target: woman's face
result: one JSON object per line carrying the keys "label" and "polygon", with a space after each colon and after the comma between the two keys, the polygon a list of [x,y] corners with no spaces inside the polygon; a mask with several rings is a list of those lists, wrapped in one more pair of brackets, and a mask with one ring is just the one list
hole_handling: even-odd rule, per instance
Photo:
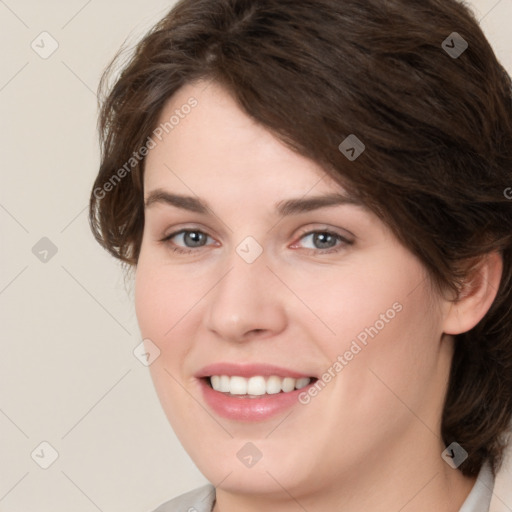
{"label": "woman's face", "polygon": [[168,102],[161,116],[161,123],[174,119],[147,157],[144,182],[146,206],[144,234],[136,275],[136,310],[141,333],[151,353],[161,353],[149,367],[162,405],[180,441],[207,479],[225,489],[264,492],[287,489],[293,496],[335,485],[344,477],[351,480],[372,474],[382,457],[397,464],[412,457],[425,464],[441,454],[439,425],[452,352],[451,345],[443,335],[444,303],[432,292],[422,264],[394,236],[378,217],[349,197],[318,165],[290,150],[241,111],[227,93],[215,83],[186,85]]}

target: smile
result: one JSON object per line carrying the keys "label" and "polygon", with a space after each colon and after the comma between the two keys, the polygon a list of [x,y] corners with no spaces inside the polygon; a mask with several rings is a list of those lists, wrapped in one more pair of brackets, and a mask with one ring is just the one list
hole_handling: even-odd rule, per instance
{"label": "smile", "polygon": [[299,378],[283,377],[273,375],[268,377],[262,376],[254,376],[247,378],[240,376],[214,375],[209,377],[209,382],[212,388],[216,391],[227,394],[229,396],[244,396],[250,398],[266,395],[273,395],[281,393],[288,393],[293,391],[302,389],[310,383],[312,379],[308,377]]}

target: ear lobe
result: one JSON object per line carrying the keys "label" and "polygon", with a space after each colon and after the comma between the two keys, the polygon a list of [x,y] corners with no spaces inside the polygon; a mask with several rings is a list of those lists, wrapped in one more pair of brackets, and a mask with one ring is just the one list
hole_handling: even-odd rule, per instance
{"label": "ear lobe", "polygon": [[485,315],[491,306],[497,294],[502,276],[503,266],[502,255],[496,251],[483,256],[475,267],[469,271],[458,297],[452,302],[448,303],[448,311],[444,320],[443,333],[454,335],[466,332],[476,326]]}

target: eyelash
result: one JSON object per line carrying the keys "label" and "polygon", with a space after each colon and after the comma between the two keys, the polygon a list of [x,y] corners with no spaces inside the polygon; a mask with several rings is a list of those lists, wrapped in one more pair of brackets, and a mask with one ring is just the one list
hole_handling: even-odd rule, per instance
{"label": "eyelash", "polygon": [[[322,234],[332,236],[342,243],[332,248],[326,249],[305,249],[311,251],[315,254],[330,254],[339,252],[344,246],[353,244],[354,243],[336,232],[328,230],[313,230],[303,233],[299,238],[299,240],[311,235],[318,234]],[[169,245],[172,244],[171,239],[180,234],[193,233],[199,233],[209,237],[209,235],[201,230],[193,229],[184,229],[174,232],[159,240],[159,242]],[[200,250],[206,246],[202,246],[197,248],[183,248],[179,246],[171,245],[172,251],[179,254],[190,254],[196,250]]]}

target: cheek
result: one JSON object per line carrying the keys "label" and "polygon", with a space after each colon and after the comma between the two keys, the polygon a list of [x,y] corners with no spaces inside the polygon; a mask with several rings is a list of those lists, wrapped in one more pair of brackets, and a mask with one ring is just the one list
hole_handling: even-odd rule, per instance
{"label": "cheek", "polygon": [[146,264],[144,260],[140,260],[136,271],[135,288],[135,309],[139,327],[143,338],[148,338],[157,340],[162,338],[167,329],[170,327],[169,323],[172,319],[168,318],[166,311],[172,310],[172,306],[173,294],[168,288],[164,286],[162,280],[158,278],[159,272],[157,269],[151,272],[150,265]]}
{"label": "cheek", "polygon": [[141,252],[136,273],[135,286],[135,307],[137,319],[142,338],[151,340],[160,350],[160,355],[149,367],[154,386],[163,408],[171,424],[175,425],[177,411],[183,416],[184,424],[190,424],[194,419],[188,416],[188,411],[194,410],[194,404],[178,382],[183,382],[181,373],[189,348],[185,343],[177,343],[175,339],[178,333],[184,339],[188,335],[182,330],[187,324],[185,315],[190,309],[188,297],[184,297],[181,289],[186,283],[186,279],[181,272],[179,279],[175,273],[171,273]]}
{"label": "cheek", "polygon": [[152,339],[160,344],[171,338],[174,327],[191,307],[193,303],[197,283],[193,283],[187,271],[181,268],[174,268],[165,263],[160,252],[146,245],[143,241],[135,276],[135,309],[138,323],[142,336]]}
{"label": "cheek", "polygon": [[[440,314],[431,298],[426,272],[421,264],[405,251],[394,251],[392,259],[382,255],[363,264],[354,272],[340,271],[339,278],[326,276],[313,286],[309,283],[309,298],[315,312],[331,333],[316,322],[314,331],[305,320],[301,327],[308,331],[310,339],[315,339],[330,363],[324,370],[335,374],[336,387],[344,394],[361,397],[369,408],[378,396],[382,398],[393,395],[386,385],[401,396],[416,399],[423,386],[435,374],[438,361],[440,330]],[[308,291],[306,285],[298,292],[308,297]]]}
{"label": "cheek", "polygon": [[[440,354],[439,333],[439,319],[435,310],[429,311],[429,292],[424,285],[419,286],[412,292],[415,286],[407,286],[411,281],[403,278],[402,282],[396,274],[394,288],[375,290],[373,295],[360,292],[359,297],[353,299],[347,312],[347,334],[342,343],[343,349],[331,352],[331,360],[335,360],[338,355],[344,356],[344,366],[335,383],[333,396],[347,407],[357,426],[353,433],[354,439],[370,436],[375,424],[380,424],[383,431],[391,436],[417,422],[416,415],[434,431],[437,424],[438,404],[442,402],[450,360]],[[345,422],[340,416],[335,421]]]}
{"label": "cheek", "polygon": [[159,392],[164,392],[159,384],[170,386],[169,373],[181,380],[186,372],[185,362],[190,351],[193,347],[193,341],[196,337],[196,332],[200,325],[202,300],[212,284],[205,278],[197,277],[183,266],[172,266],[163,262],[157,253],[143,250],[140,256],[135,279],[135,309],[141,336],[149,339],[160,349],[160,355],[150,367],[151,373]]}
{"label": "cheek", "polygon": [[[293,288],[296,294],[317,318],[313,320],[313,315],[305,314],[296,316],[303,328],[310,332],[311,339],[315,339],[325,348],[325,352],[335,355],[345,348],[350,349],[351,341],[358,337],[362,344],[398,327],[404,328],[407,324],[401,323],[405,316],[425,312],[426,304],[414,300],[422,291],[413,291],[421,284],[425,277],[422,266],[407,254],[400,251],[394,251],[393,255],[380,254],[368,256],[346,266],[321,268],[311,273],[302,272],[298,275],[290,275],[287,282],[293,282]],[[324,327],[319,326],[319,319]],[[302,313],[308,313],[303,308]]]}

